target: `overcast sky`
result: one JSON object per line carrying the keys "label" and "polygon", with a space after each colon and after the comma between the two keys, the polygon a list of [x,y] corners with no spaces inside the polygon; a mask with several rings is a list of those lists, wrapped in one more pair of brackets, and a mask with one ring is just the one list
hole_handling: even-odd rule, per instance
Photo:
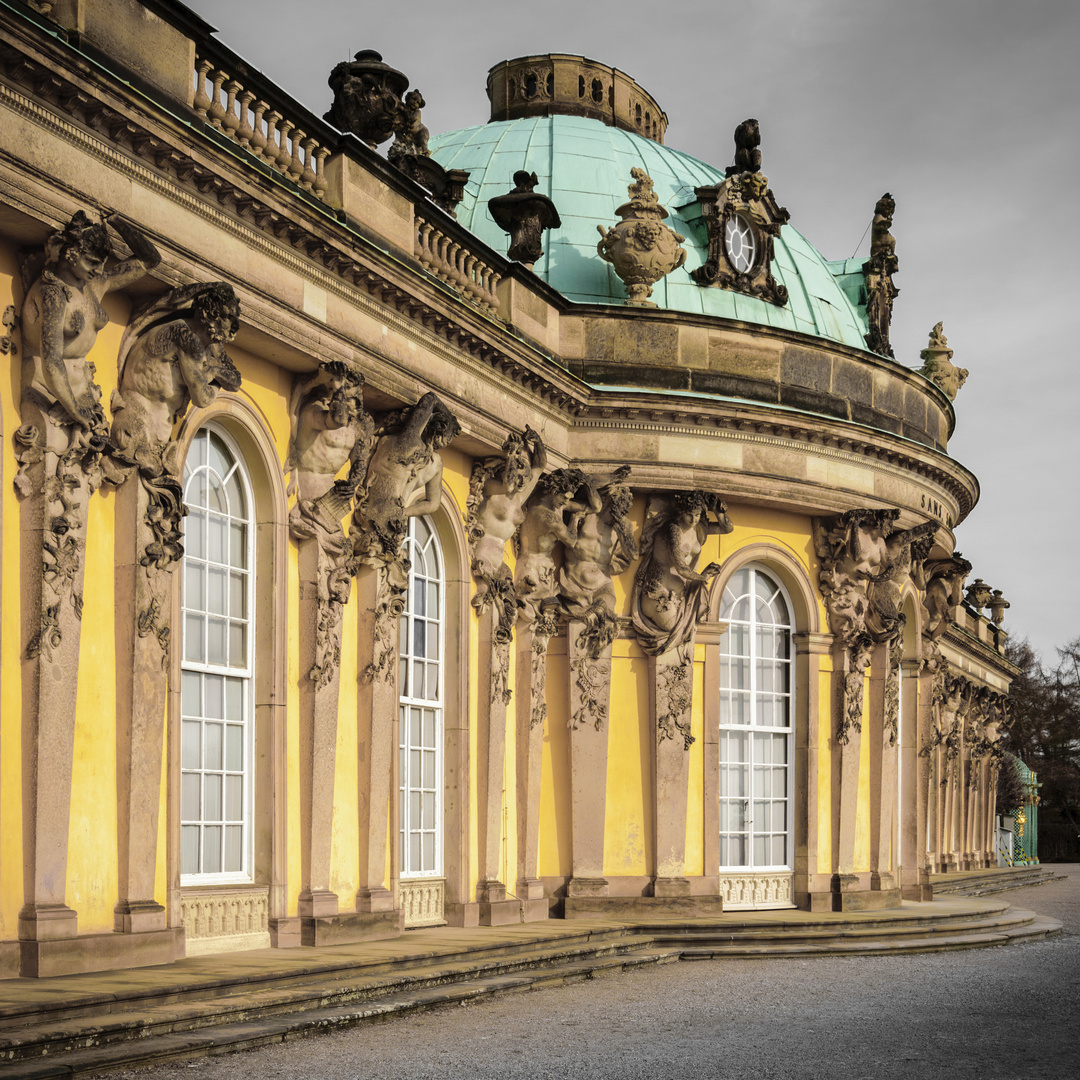
{"label": "overcast sky", "polygon": [[956,399],[957,427],[949,451],[980,478],[981,501],[957,531],[957,545],[981,577],[1013,603],[1004,625],[1052,662],[1055,647],[1080,635],[1080,386],[1075,325],[1080,314],[1078,196],[1080,168],[1080,4],[1075,0],[671,0],[553,0],[527,4],[506,0],[413,0],[403,3],[344,0],[186,0],[219,31],[219,38],[319,116],[331,105],[326,79],[334,64],[362,48],[375,48],[425,95],[424,121],[433,133],[487,121],[486,71],[501,60],[544,51],[581,54],[623,69],[655,97],[670,117],[666,143],[720,166],[731,160],[734,126],[751,115],[761,120],[763,170],[796,227],[829,259],[867,253],[865,231],[878,196],[889,190],[898,203],[893,226],[900,266],[891,340],[899,362],[918,368],[931,326],[941,319],[957,364],[972,373]]}

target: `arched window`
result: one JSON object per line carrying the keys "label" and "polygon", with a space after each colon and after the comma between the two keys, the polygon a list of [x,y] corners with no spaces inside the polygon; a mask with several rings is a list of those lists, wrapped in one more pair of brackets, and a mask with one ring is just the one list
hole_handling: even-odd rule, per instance
{"label": "arched window", "polygon": [[427,517],[411,517],[406,546],[411,562],[405,609],[400,619],[399,685],[400,693],[399,753],[400,759],[400,862],[401,878],[443,877],[443,793],[445,584],[443,557],[433,523]]}
{"label": "arched window", "polygon": [[719,868],[785,869],[791,867],[792,709],[792,629],[789,605],[777,582],[764,571],[752,565],[739,568],[727,582],[718,617],[729,626],[720,641],[719,819],[720,823]]}
{"label": "arched window", "polygon": [[184,520],[184,537],[181,663],[181,732],[180,867],[182,884],[238,883],[252,880],[252,647],[254,535],[251,485],[236,445],[222,428],[210,424],[195,433],[184,468],[184,498],[189,513]]}

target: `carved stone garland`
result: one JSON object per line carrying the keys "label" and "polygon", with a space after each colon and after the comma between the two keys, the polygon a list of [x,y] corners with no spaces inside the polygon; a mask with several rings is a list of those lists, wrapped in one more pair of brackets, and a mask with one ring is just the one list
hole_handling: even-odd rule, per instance
{"label": "carved stone garland", "polygon": [[[760,138],[757,120],[746,120],[736,131],[735,138],[737,147],[735,165],[727,170],[727,179],[720,185],[695,188],[709,236],[709,255],[704,265],[691,272],[691,276],[699,285],[720,287],[760,298],[781,307],[788,301],[788,289],[776,281],[771,272],[775,239],[790,216],[787,210],[778,204],[768,184],[768,178],[760,171],[761,155],[757,148]],[[733,257],[736,237],[739,253],[752,243],[752,255],[747,266],[740,265]]]}

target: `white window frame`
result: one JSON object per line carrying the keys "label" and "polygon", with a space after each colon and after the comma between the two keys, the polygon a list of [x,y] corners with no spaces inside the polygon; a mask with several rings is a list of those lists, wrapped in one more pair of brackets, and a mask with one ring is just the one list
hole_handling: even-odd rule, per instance
{"label": "white window frame", "polygon": [[[400,618],[399,655],[399,865],[401,880],[440,879],[444,877],[444,776],[446,641],[446,602],[447,584],[444,555],[436,526],[430,517],[409,517],[409,529],[405,544],[412,563],[404,610]],[[408,865],[408,839],[414,828],[410,807],[410,790],[408,762],[411,749],[409,719],[413,708],[434,711],[434,828],[433,867],[425,870],[409,870]],[[404,692],[406,688],[410,691],[417,685],[414,673],[417,662],[425,663],[430,674],[431,660],[414,656],[414,626],[416,618],[424,618],[430,628],[433,620],[427,611],[421,616],[416,613],[414,582],[416,539],[416,524],[420,520],[429,530],[431,539],[425,550],[429,567],[424,582],[436,581],[438,586],[438,610],[435,621],[438,636],[437,699],[414,697]],[[430,575],[432,557],[436,563],[435,576]],[[421,754],[429,748],[420,746]]]}
{"label": "white window frame", "polygon": [[[744,732],[748,733],[747,772],[750,825],[747,831],[747,862],[743,864],[726,864],[718,860],[720,873],[770,872],[775,873],[794,872],[794,800],[796,697],[796,680],[793,613],[794,609],[790,596],[778,576],[768,567],[753,562],[738,567],[725,584],[725,592],[737,573],[745,570],[751,573],[751,621],[737,624],[747,626],[750,651],[748,657],[750,678],[749,711],[751,724],[718,724],[718,732]],[[768,624],[784,631],[788,638],[788,655],[787,726],[781,727],[753,724],[757,692],[756,644],[754,630],[760,625],[756,620],[756,608],[753,602],[757,574],[763,575],[779,592],[787,609],[788,624],[782,627],[778,624]],[[787,734],[785,799],[786,803],[786,841],[787,863],[756,865],[754,851],[753,806],[755,799],[754,786],[754,735]],[[719,620],[729,623],[729,629],[721,639],[719,661],[722,669],[730,654],[724,646],[731,623],[723,615],[722,599]],[[730,830],[720,829],[720,841],[726,835],[733,835]],[[719,768],[724,769],[729,763],[721,758]],[[727,797],[718,794],[721,805]],[[719,693],[724,694],[728,688],[722,686]],[[718,792],[723,786],[718,778]]]}
{"label": "white window frame", "polygon": [[[241,871],[231,872],[180,874],[180,887],[249,884],[254,881],[254,631],[257,622],[255,578],[255,558],[256,528],[254,494],[246,461],[236,441],[223,426],[211,421],[200,427],[193,437],[188,452],[189,459],[196,440],[214,435],[222,440],[235,462],[233,471],[237,472],[246,507],[246,546],[245,559],[247,570],[246,608],[247,612],[246,663],[241,667],[190,661],[185,657],[186,597],[186,554],[180,565],[181,581],[180,655],[181,683],[185,672],[243,679],[242,700],[244,730],[242,743],[243,769]],[[181,686],[180,783],[185,772],[183,765],[183,694]],[[186,461],[184,481],[185,495],[192,474],[188,474]],[[200,832],[200,859],[204,833]],[[227,564],[227,573],[234,568],[231,562]],[[223,810],[226,795],[222,790]],[[186,821],[180,817],[181,830]],[[206,822],[199,822],[204,830]],[[199,718],[205,724],[206,716]]]}

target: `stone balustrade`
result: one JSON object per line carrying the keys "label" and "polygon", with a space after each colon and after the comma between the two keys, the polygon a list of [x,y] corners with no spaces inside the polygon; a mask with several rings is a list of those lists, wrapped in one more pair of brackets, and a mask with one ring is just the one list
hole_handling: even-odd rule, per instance
{"label": "stone balustrade", "polygon": [[416,215],[416,239],[414,253],[423,266],[437,277],[456,287],[476,305],[493,314],[497,308],[496,289],[502,275],[432,223]]}
{"label": "stone balustrade", "polygon": [[195,86],[193,105],[196,114],[317,198],[324,199],[328,185],[324,172],[324,163],[331,151],[276,108],[206,58],[197,55],[194,74]]}

